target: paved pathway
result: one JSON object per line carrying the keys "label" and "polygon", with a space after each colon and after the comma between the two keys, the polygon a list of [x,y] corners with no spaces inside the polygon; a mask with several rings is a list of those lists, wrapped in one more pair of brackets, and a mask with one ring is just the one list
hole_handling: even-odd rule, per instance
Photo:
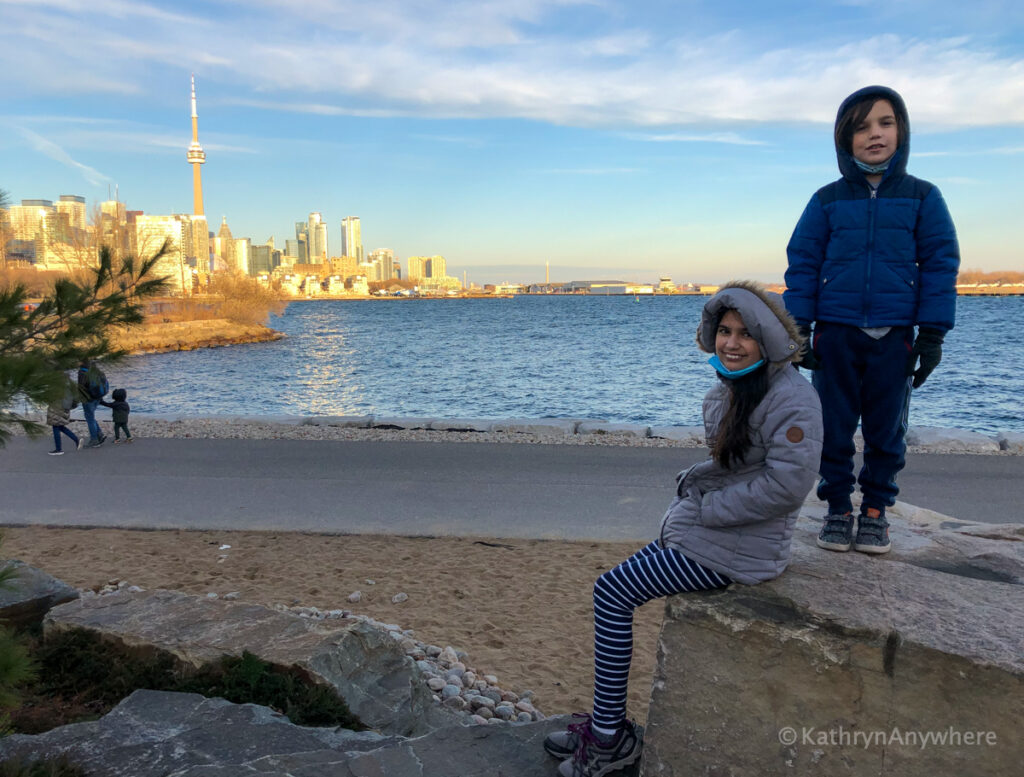
{"label": "paved pathway", "polygon": [[[13,439],[0,453],[0,524],[298,530],[320,532],[646,540],[655,535],[671,494],[674,473],[706,455],[702,449],[517,444],[269,440],[145,439],[132,444],[47,456],[48,440]],[[914,454],[901,478],[901,500],[963,519],[996,522],[1024,522],[1024,457]]]}

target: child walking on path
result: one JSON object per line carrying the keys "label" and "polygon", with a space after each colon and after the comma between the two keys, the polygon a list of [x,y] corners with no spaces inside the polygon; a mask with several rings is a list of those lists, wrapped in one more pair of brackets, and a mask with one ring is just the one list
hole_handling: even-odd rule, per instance
{"label": "child walking on path", "polygon": [[54,456],[63,455],[61,435],[66,435],[75,445],[77,450],[82,448],[82,440],[67,427],[70,422],[70,412],[77,403],[75,399],[78,392],[76,386],[67,381],[64,396],[47,406],[47,422],[52,428],[54,443],[54,449],[47,454]]}
{"label": "child walking on path", "polygon": [[678,474],[676,494],[663,520],[659,538],[598,578],[594,587],[595,652],[595,689],[592,715],[576,714],[577,722],[545,739],[545,750],[563,761],[557,772],[562,777],[599,777],[635,762],[641,753],[642,728],[626,718],[627,681],[632,657],[634,609],[654,598],[724,587],[733,582],[754,584],[779,576],[789,563],[791,538],[799,509],[815,481],[821,448],[822,428],[820,404],[813,387],[792,366],[805,343],[795,323],[786,312],[781,297],[752,282],[727,283],[705,306],[696,339],[701,349],[714,355],[709,360],[720,378],[703,399],[703,415],[710,458]]}
{"label": "child walking on path", "polygon": [[[920,387],[939,363],[945,333],[954,326],[957,276],[960,260],[955,227],[938,187],[906,173],[910,141],[909,117],[902,98],[892,89],[871,85],[852,94],[840,105],[833,135],[842,178],[818,190],[807,205],[788,244],[785,303],[806,336],[813,330],[812,346],[800,365],[813,371],[813,384],[821,398],[824,420],[824,442],[817,495],[828,503],[828,514],[817,541],[824,549],[882,554],[891,548],[885,511],[897,496],[896,476],[905,466],[905,442],[911,389]],[[864,465],[854,479],[855,432],[860,421],[864,442]],[[862,498],[855,534],[852,495],[859,482]]]}
{"label": "child walking on path", "polygon": [[130,406],[126,400],[127,394],[125,388],[118,388],[113,391],[112,396],[113,402],[99,401],[104,406],[112,409],[112,418],[114,429],[114,444],[120,443],[120,433],[123,429],[125,436],[125,442],[129,443],[132,442],[132,436],[127,426],[130,410]]}

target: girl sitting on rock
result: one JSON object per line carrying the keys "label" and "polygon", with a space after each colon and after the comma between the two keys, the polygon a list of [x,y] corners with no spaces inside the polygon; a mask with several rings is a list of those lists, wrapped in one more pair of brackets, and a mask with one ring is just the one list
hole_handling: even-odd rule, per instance
{"label": "girl sitting on rock", "polygon": [[632,621],[635,608],[657,597],[724,587],[734,582],[751,585],[777,577],[789,563],[791,539],[798,513],[817,476],[823,436],[820,404],[816,392],[791,364],[799,359],[805,342],[779,295],[768,292],[758,284],[746,281],[729,283],[705,304],[697,336],[698,347],[709,353],[718,378],[703,400],[703,416],[710,458],[676,475],[676,494],[663,520],[659,538],[598,578],[594,587],[595,653],[595,685],[592,715],[576,713],[577,722],[545,739],[546,752],[563,759],[557,773],[563,777],[598,777],[636,762],[641,752],[643,728],[626,719],[627,683],[633,647]]}

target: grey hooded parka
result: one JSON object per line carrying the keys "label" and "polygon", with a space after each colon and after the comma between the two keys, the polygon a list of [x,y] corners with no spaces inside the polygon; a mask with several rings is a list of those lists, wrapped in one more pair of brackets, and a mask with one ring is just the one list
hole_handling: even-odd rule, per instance
{"label": "grey hooded parka", "polygon": [[[786,312],[780,295],[769,293],[757,283],[735,281],[723,287],[705,306],[696,340],[703,351],[714,353],[718,323],[725,310],[736,309],[767,362],[769,388],[749,419],[751,445],[742,462],[724,468],[712,457],[681,472],[677,477],[677,494],[663,519],[660,536],[662,546],[673,547],[691,559],[740,583],[753,584],[779,576],[789,563],[791,539],[798,511],[817,478],[823,435],[821,408],[816,391],[790,364],[798,358],[804,342],[793,319]],[[729,407],[731,388],[721,379],[707,393],[702,404],[707,444],[713,448],[723,416]]]}

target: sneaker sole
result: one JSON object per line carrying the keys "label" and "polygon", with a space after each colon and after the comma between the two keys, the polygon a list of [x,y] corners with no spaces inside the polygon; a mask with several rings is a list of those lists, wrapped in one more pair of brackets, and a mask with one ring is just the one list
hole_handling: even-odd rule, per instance
{"label": "sneaker sole", "polygon": [[854,551],[872,555],[881,555],[887,553],[891,550],[891,543],[885,546],[871,545],[854,545]]}
{"label": "sneaker sole", "polygon": [[549,755],[562,760],[572,757],[574,751],[553,747],[549,747],[545,741],[544,749]]}
{"label": "sneaker sole", "polygon": [[847,544],[825,541],[819,538],[816,541],[818,547],[831,551],[842,552],[846,552],[851,551],[852,543],[845,543]]}
{"label": "sneaker sole", "polygon": [[591,777],[602,777],[613,772],[619,771],[635,763],[639,758],[642,752],[642,740],[639,740],[637,745],[632,753],[628,756],[618,761],[610,763],[600,770],[592,774]]}

